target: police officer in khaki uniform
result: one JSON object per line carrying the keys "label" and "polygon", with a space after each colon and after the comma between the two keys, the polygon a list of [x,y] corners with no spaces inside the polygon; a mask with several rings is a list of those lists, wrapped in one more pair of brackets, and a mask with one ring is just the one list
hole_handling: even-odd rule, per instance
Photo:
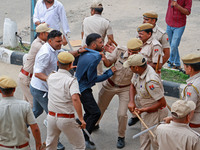
{"label": "police officer in khaki uniform", "polygon": [[113,33],[112,28],[110,24],[110,21],[106,19],[101,16],[103,10],[103,6],[101,2],[96,1],[91,5],[90,10],[91,8],[91,15],[90,17],[86,17],[83,22],[82,26],[82,30],[81,35],[83,40],[82,42],[82,46],[86,45],[85,42],[87,36],[92,33],[96,33],[100,34],[103,40],[103,42],[107,34],[109,45],[112,42],[109,39],[110,38],[114,39],[113,38]]}
{"label": "police officer in khaki uniform", "polygon": [[[187,81],[186,79],[187,84],[182,93],[182,98],[183,100],[192,101],[196,104],[196,108],[194,112],[194,114],[191,120],[189,125],[191,128],[199,133],[200,133],[200,54],[196,54],[193,53],[186,55],[182,58],[182,60],[184,64],[184,68],[186,72],[190,77]],[[172,118],[172,117],[169,117],[165,118],[165,120],[168,124]]]}
{"label": "police officer in khaki uniform", "polygon": [[[166,107],[166,102],[164,96],[164,91],[163,86],[159,77],[159,76],[150,65],[147,65],[147,61],[146,61],[145,57],[140,54],[134,54],[136,55],[131,55],[128,59],[123,65],[125,68],[129,68],[135,73],[131,81],[132,83],[130,87],[130,98],[128,106],[129,110],[133,113],[135,111],[139,114],[140,114],[143,120],[149,127],[159,123],[159,122],[163,120],[163,118],[167,116],[168,112],[167,108]],[[141,149],[144,150],[150,150],[151,148],[151,143],[154,149],[157,149],[157,146],[153,140],[153,138],[148,132],[140,136]],[[141,130],[142,130],[146,129],[145,128],[142,124]],[[138,106],[135,105],[135,99],[136,101]]]}
{"label": "police officer in khaki uniform", "polygon": [[200,146],[200,134],[199,134],[191,129],[188,125],[193,114],[196,106],[194,102],[192,101],[188,101],[178,100],[172,104],[171,111],[172,116],[174,120],[169,123],[171,124],[163,124],[159,125],[155,131],[158,145],[159,146],[159,150],[199,150]]}
{"label": "police officer in khaki uniform", "polygon": [[116,71],[112,77],[111,77],[107,80],[103,82],[103,86],[100,91],[99,94],[98,105],[101,111],[101,117],[99,118],[102,118],[104,113],[113,97],[116,95],[120,96],[119,97],[119,106],[117,114],[118,120],[118,137],[117,148],[123,148],[125,145],[125,134],[127,122],[127,113],[129,98],[129,89],[133,72],[129,69],[131,68],[125,68],[123,67],[123,63],[127,60],[130,55],[137,53],[141,50],[142,42],[142,41],[136,38],[132,38],[134,39],[129,40],[127,44],[127,48],[125,47],[120,47],[118,46],[112,53],[107,56],[107,59],[105,56],[102,58],[106,67],[109,67],[114,64],[115,68],[116,66]]}
{"label": "police officer in khaki uniform", "polygon": [[147,61],[147,63],[155,69],[157,64],[159,55],[161,56],[160,59],[159,66],[159,70],[162,66],[162,61],[163,63],[162,56],[162,47],[159,41],[157,40],[152,36],[153,32],[153,25],[148,23],[143,23],[145,24],[140,25],[137,29],[139,35],[138,36],[140,40],[144,43],[141,51],[139,52],[146,57]]}
{"label": "police officer in khaki uniform", "polygon": [[23,94],[23,99],[30,103],[31,107],[33,107],[33,96],[31,95],[30,88],[29,88],[32,75],[33,75],[33,68],[35,60],[35,57],[37,53],[42,46],[47,40],[48,33],[51,31],[52,31],[52,29],[48,27],[49,26],[45,23],[41,24],[36,27],[37,37],[33,42],[30,49],[25,62],[19,74],[18,78],[19,86],[21,87]]}
{"label": "police officer in khaki uniform", "polygon": [[[140,25],[137,29],[139,35],[138,36],[143,42],[144,43],[141,51],[139,52],[147,58],[147,63],[155,69],[158,62],[158,58],[160,54],[160,60],[157,72],[160,75],[161,72],[160,69],[162,66],[162,49],[161,45],[157,39],[153,36],[153,28],[155,28],[152,24],[148,23],[143,23],[145,24]],[[137,123],[139,120],[134,114],[129,120],[128,123],[129,126],[131,126]]]}
{"label": "police officer in khaki uniform", "polygon": [[40,131],[30,106],[26,101],[16,99],[14,96],[15,89],[17,85],[15,81],[12,79],[6,76],[0,76],[0,93],[2,94],[2,98],[0,101],[0,150],[30,150],[29,143],[29,135],[27,127],[27,125],[30,125],[31,130],[34,137],[35,143],[36,144],[35,149],[38,150],[42,150],[41,147],[42,145],[41,140]]}
{"label": "police officer in khaki uniform", "polygon": [[162,46],[162,50],[164,54],[163,55],[163,64],[164,64],[168,61],[170,54],[170,46],[168,40],[168,36],[166,32],[156,24],[156,23],[158,19],[158,14],[152,11],[151,12],[147,12],[143,14],[143,23],[149,23],[153,25],[153,32],[152,36],[157,40],[159,41]]}
{"label": "police officer in khaki uniform", "polygon": [[200,54],[196,54],[192,53],[193,54],[189,54],[183,57],[182,60],[184,64],[184,68],[186,72],[190,77],[187,81],[186,79],[187,85],[183,91],[183,99],[187,100],[188,101],[192,100],[191,101],[195,102],[196,106],[196,107],[193,118],[190,120],[190,124],[189,124],[191,128],[192,128],[199,133],[200,133]]}
{"label": "police officer in khaki uniform", "polygon": [[83,121],[82,109],[80,99],[80,93],[78,84],[77,79],[70,74],[69,70],[73,68],[73,66],[74,56],[71,54],[67,52],[62,52],[58,54],[58,64],[59,68],[58,72],[50,74],[50,75],[47,80],[48,88],[49,86],[48,96],[49,100],[48,105],[48,119],[47,132],[46,149],[49,150],[56,150],[58,138],[61,132],[65,134],[69,141],[72,145],[74,150],[85,150],[85,142],[84,138],[83,133],[76,122],[75,119],[74,108],[76,111],[79,119],[81,123],[82,123],[81,128],[85,128],[86,124],[84,120]]}
{"label": "police officer in khaki uniform", "polygon": [[[94,1],[91,6],[90,8],[91,10],[91,15],[90,17],[86,17],[83,22],[82,26],[82,30],[81,35],[83,40],[82,41],[82,46],[86,45],[85,41],[87,36],[92,33],[96,33],[100,35],[101,35],[103,41],[104,41],[107,34],[108,39],[108,43],[106,44],[110,45],[112,43],[109,39],[109,38],[113,39],[113,33],[112,28],[110,24],[110,21],[106,19],[101,16],[103,10],[103,6],[101,2],[95,1]],[[101,61],[98,66],[97,69],[98,76],[99,74],[100,76],[103,72],[103,62]]]}

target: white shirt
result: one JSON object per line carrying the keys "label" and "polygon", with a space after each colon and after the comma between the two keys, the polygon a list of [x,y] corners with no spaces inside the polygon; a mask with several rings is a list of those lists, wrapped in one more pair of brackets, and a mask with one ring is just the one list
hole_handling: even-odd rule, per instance
{"label": "white shirt", "polygon": [[43,73],[48,76],[52,71],[56,71],[57,69],[57,56],[59,51],[58,50],[54,50],[49,44],[50,43],[45,43],[40,49],[36,56],[35,61],[33,73],[33,76],[31,80],[31,86],[39,90],[46,92],[48,92],[48,87],[46,82],[39,79],[40,78],[35,77],[35,73]]}
{"label": "white shirt", "polygon": [[54,0],[54,4],[49,8],[47,9],[45,4],[43,0],[38,0],[35,7],[34,11],[33,20],[34,23],[38,21],[42,22],[46,22],[49,26],[49,27],[60,31],[60,29],[62,26],[64,31],[67,35],[68,32],[70,32],[68,24],[68,20],[67,19],[65,10],[63,4],[56,0]]}

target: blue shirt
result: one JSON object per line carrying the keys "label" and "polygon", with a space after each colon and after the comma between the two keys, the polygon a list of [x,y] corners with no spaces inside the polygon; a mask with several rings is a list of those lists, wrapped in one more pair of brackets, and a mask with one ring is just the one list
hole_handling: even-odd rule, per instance
{"label": "blue shirt", "polygon": [[104,72],[102,75],[98,76],[97,73],[97,66],[101,60],[101,55],[97,51],[86,48],[87,51],[88,49],[88,52],[86,52],[80,55],[79,57],[77,66],[76,71],[76,76],[79,83],[80,92],[82,92],[87,89],[92,87],[96,82],[100,82],[105,80],[112,76],[113,74],[112,70],[110,69]]}

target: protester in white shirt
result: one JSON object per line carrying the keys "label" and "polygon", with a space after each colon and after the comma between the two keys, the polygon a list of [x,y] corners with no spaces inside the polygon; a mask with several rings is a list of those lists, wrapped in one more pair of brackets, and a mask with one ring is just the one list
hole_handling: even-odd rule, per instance
{"label": "protester in white shirt", "polygon": [[[36,24],[34,25],[39,25],[40,23],[44,23],[44,22],[48,24],[50,28],[52,28],[56,30],[58,30],[62,29],[65,34],[69,33],[70,31],[66,14],[64,7],[61,2],[60,2],[56,0],[38,0],[37,2],[34,10],[33,21]],[[64,38],[63,45],[66,45],[67,43],[65,39]]]}

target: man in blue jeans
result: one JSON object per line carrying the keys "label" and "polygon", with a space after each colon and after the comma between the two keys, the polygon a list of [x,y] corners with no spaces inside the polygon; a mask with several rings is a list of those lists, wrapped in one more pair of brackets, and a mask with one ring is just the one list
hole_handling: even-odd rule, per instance
{"label": "man in blue jeans", "polygon": [[168,61],[168,67],[176,69],[180,69],[180,59],[178,47],[180,43],[181,38],[185,28],[186,22],[186,17],[188,14],[189,16],[191,12],[192,0],[169,0],[168,4],[167,15],[166,13],[167,32],[169,39],[170,46],[171,48],[170,57]]}
{"label": "man in blue jeans", "polygon": [[[86,40],[87,48],[84,48],[88,51],[79,56],[76,72],[76,76],[79,83],[80,93],[81,91],[81,96],[80,98],[85,112],[84,117],[84,119],[86,123],[86,127],[87,131],[91,134],[97,122],[101,115],[101,112],[93,96],[91,87],[95,85],[96,82],[100,82],[105,80],[112,76],[116,68],[114,67],[104,72],[102,75],[98,76],[97,73],[97,66],[101,60],[101,56],[100,52],[102,52],[104,44],[102,39],[100,35],[95,33],[92,33],[87,36]],[[86,145],[86,149],[88,149],[92,150],[96,149],[95,144],[89,140],[89,137],[84,133],[85,141]]]}
{"label": "man in blue jeans", "polygon": [[[47,41],[40,49],[37,54],[35,60],[33,75],[30,85],[30,90],[33,97],[33,111],[34,115],[36,118],[42,114],[44,110],[47,114],[48,112],[48,88],[47,83],[46,81],[51,72],[56,71],[57,69],[57,56],[61,48],[62,42],[62,34],[60,31],[54,30],[50,32],[48,36]],[[59,141],[57,148],[57,150],[61,150],[65,148],[64,147]],[[69,52],[73,55],[76,56],[83,50],[78,50],[80,51],[75,51]]]}

